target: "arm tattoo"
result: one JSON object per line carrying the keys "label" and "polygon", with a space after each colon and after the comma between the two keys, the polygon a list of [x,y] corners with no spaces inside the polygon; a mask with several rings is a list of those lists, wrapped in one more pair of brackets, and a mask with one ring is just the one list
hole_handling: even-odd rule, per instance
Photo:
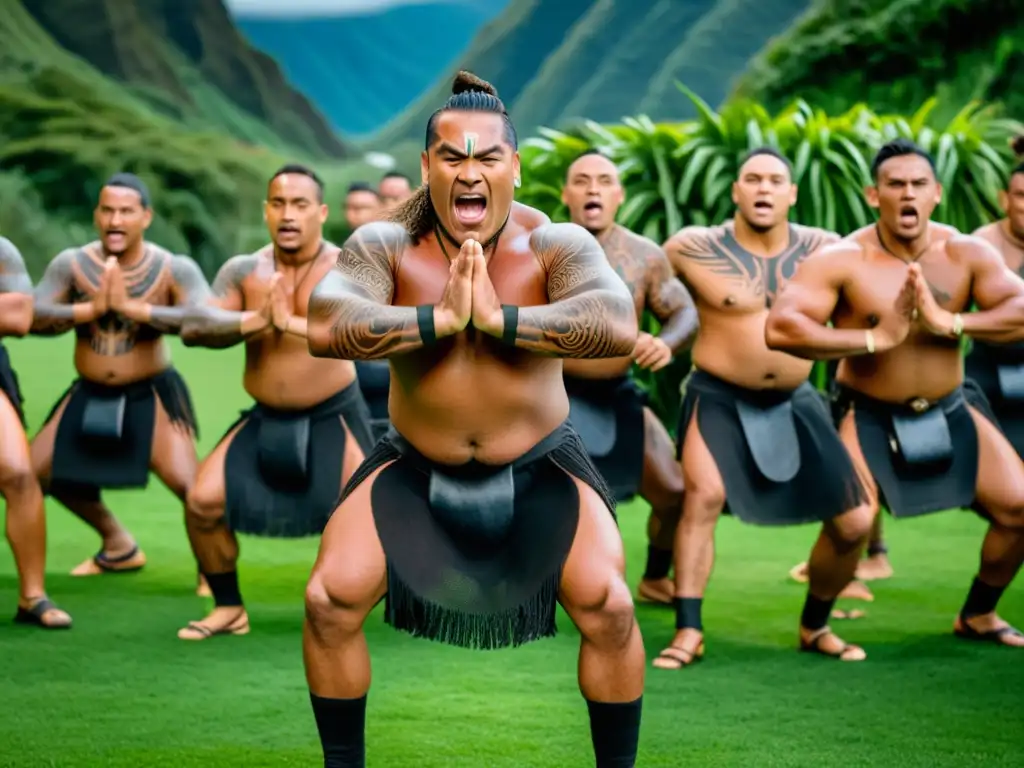
{"label": "arm tattoo", "polygon": [[15,245],[8,239],[0,237],[0,293],[17,293],[31,295],[33,291],[32,284],[27,272],[21,253]]}
{"label": "arm tattoo", "polygon": [[649,250],[647,258],[647,307],[663,325],[658,337],[674,352],[682,348],[687,341],[691,340],[698,327],[698,315],[691,295],[681,281],[673,275],[671,266],[664,252],[660,248]]}
{"label": "arm tattoo", "polygon": [[75,327],[74,304],[68,303],[73,283],[72,266],[76,251],[69,249],[58,254],[47,267],[41,281],[34,291],[34,314],[31,334],[53,336],[62,334]]}
{"label": "arm tattoo", "polygon": [[692,235],[677,237],[675,244],[676,256],[741,288],[749,290],[765,299],[766,307],[770,308],[779,292],[793,275],[800,262],[817,249],[837,238],[834,234],[812,228],[797,227],[790,225],[790,243],[779,255],[767,258],[750,253],[736,241],[731,227],[722,226],[707,230],[703,236]]}
{"label": "arm tattoo", "polygon": [[383,222],[360,227],[341,248],[335,267],[311,292],[308,310],[309,343],[311,352],[321,356],[355,360],[377,359],[406,353],[421,348],[423,343],[418,328],[416,308],[391,306],[394,289],[394,270],[403,251],[410,242],[406,230],[395,224]]}
{"label": "arm tattoo", "polygon": [[239,255],[233,257],[223,264],[216,276],[211,291],[200,273],[201,285],[196,284],[195,279],[186,283],[187,302],[182,309],[183,317],[180,333],[185,344],[218,349],[227,348],[239,343],[260,330],[246,333],[242,325],[246,312],[226,310],[214,305],[209,299],[226,299],[232,291],[240,291],[243,280],[251,274],[258,264],[257,255]]}
{"label": "arm tattoo", "polygon": [[531,238],[531,247],[547,269],[549,305],[520,308],[516,345],[532,351],[570,358],[603,358],[631,355],[636,342],[638,326],[634,301],[624,283],[611,268],[600,245],[585,229],[573,224],[549,224],[535,230]]}
{"label": "arm tattoo", "polygon": [[146,323],[160,333],[171,334],[179,333],[185,320],[190,314],[192,308],[205,302],[210,295],[210,288],[198,265],[188,256],[172,256],[170,270],[177,302],[172,306],[149,305],[149,317]]}

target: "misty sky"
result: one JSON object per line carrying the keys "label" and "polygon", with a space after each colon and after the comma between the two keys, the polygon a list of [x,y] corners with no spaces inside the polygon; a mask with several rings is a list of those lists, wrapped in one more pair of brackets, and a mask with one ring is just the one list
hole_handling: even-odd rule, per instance
{"label": "misty sky", "polygon": [[459,4],[470,3],[474,0],[225,0],[226,5],[236,16],[285,18],[307,16],[338,16],[381,11],[391,7],[429,3],[442,4],[446,3]]}

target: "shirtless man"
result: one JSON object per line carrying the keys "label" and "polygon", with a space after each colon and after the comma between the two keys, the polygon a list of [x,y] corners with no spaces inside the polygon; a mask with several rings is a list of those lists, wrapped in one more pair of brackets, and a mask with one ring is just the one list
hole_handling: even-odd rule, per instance
{"label": "shirtless man", "polygon": [[345,244],[336,269],[315,288],[310,304],[309,341],[313,355],[348,358],[389,358],[393,373],[390,408],[393,427],[358,470],[326,529],[307,590],[304,661],[326,767],[365,766],[364,721],[371,666],[362,626],[370,610],[386,595],[385,622],[414,635],[465,647],[495,648],[519,645],[555,634],[556,601],[561,603],[582,635],[578,679],[589,710],[597,766],[635,765],[644,678],[644,650],[624,572],[623,548],[613,515],[614,500],[568,421],[569,405],[562,379],[562,357],[626,357],[635,347],[638,330],[633,300],[592,236],[574,224],[552,224],[539,212],[512,202],[520,171],[515,130],[492,86],[467,73],[458,74],[449,101],[430,118],[422,161],[423,186],[389,221],[362,228]]}
{"label": "shirtless man", "polygon": [[568,359],[563,362],[566,389],[570,399],[570,420],[582,438],[590,456],[620,503],[632,499],[637,493],[652,506],[647,531],[649,544],[646,569],[638,590],[641,598],[671,606],[674,588],[669,578],[675,532],[682,509],[683,477],[668,430],[645,404],[644,393],[629,375],[633,363],[655,372],[669,364],[673,356],[691,343],[697,329],[697,314],[688,292],[674,274],[661,246],[616,224],[614,218],[625,197],[615,164],[598,152],[590,150],[570,165],[562,197],[569,210],[571,221],[585,228],[598,239],[612,268],[623,279],[634,298],[638,320],[647,309],[663,324],[658,337],[641,331],[632,355],[604,360]]}
{"label": "shirtless man", "polygon": [[996,615],[997,602],[1024,562],[1024,464],[995,425],[986,401],[964,388],[959,345],[964,335],[993,344],[1024,341],[1024,281],[1007,269],[998,251],[984,241],[928,220],[942,195],[931,157],[911,142],[899,139],[880,148],[871,166],[875,185],[867,190],[868,202],[879,211],[879,221],[806,259],[769,314],[766,337],[769,347],[809,359],[842,359],[837,374],[840,404],[847,410],[839,431],[871,496],[874,512],[883,501],[896,519],[960,507],[972,507],[990,522],[982,548],[980,569],[953,627],[959,637],[1024,647],[1024,636]]}
{"label": "shirtless man", "polygon": [[[6,503],[6,533],[18,571],[19,597],[15,622],[50,629],[62,629],[71,627],[71,617],[48,599],[45,589],[46,527],[43,495],[32,468],[25,426],[20,387],[7,350],[0,339],[0,492]],[[0,337],[24,337],[30,330],[33,311],[32,285],[19,249],[10,241],[0,236]]]}
{"label": "shirtless man", "polygon": [[132,174],[115,174],[102,188],[93,218],[100,240],[61,252],[50,262],[36,291],[32,334],[52,336],[76,329],[74,361],[79,376],[57,402],[31,444],[32,465],[44,489],[94,529],[103,540],[99,552],[72,570],[76,576],[139,570],[147,562],[142,549],[101,500],[100,489],[146,487],[151,469],[183,503],[195,476],[197,425],[187,384],[172,366],[164,334],[177,334],[190,304],[205,301],[211,289],[197,265],[187,256],[176,256],[143,238],[152,218],[149,193],[142,181]]}
{"label": "shirtless man", "polygon": [[390,209],[408,200],[412,195],[411,180],[401,172],[392,171],[384,174],[378,186],[378,193],[385,208]]}
{"label": "shirtless man", "polygon": [[178,631],[179,639],[202,640],[218,634],[242,635],[250,629],[237,581],[238,533],[272,537],[319,536],[336,505],[342,487],[373,445],[368,411],[356,384],[353,364],[346,360],[313,358],[308,350],[306,312],[311,290],[335,263],[340,249],[323,240],[322,228],[329,211],[323,200],[323,184],[314,172],[301,165],[286,165],[270,179],[264,214],[272,243],[253,254],[230,258],[217,274],[210,303],[196,307],[181,329],[183,343],[222,349],[244,341],[246,353],[243,386],[256,403],[233,424],[202,464],[188,498],[186,523],[192,547],[213,596],[215,607],[207,617]]}
{"label": "shirtless man", "polygon": [[[965,374],[969,381],[964,383],[978,386],[989,400],[1000,427],[1019,455],[1024,459],[1024,344],[998,345],[975,340],[971,351],[965,359]],[[1005,213],[1005,218],[976,230],[974,235],[990,243],[999,251],[1008,267],[1024,278],[1024,162],[1013,168],[1006,189],[1000,192],[1000,203]],[[1024,155],[1024,136],[1017,140],[1020,145],[1019,151]]]}
{"label": "shirtless man", "polygon": [[851,581],[871,522],[871,509],[821,396],[808,381],[812,363],[765,347],[764,324],[778,292],[804,258],[822,244],[839,240],[834,233],[788,223],[788,214],[797,194],[789,162],[773,149],[757,149],[744,158],[732,190],[736,218],[719,227],[685,227],[664,245],[669,259],[696,301],[701,329],[691,354],[695,369],[687,380],[677,437],[685,484],[684,510],[675,545],[676,636],[654,663],[657,668],[679,670],[704,655],[702,600],[714,561],[714,529],[724,507],[743,522],[764,525],[824,524],[810,557],[810,583],[799,625],[800,648],[848,661],[864,660],[864,650],[843,642],[826,623],[838,596]]}

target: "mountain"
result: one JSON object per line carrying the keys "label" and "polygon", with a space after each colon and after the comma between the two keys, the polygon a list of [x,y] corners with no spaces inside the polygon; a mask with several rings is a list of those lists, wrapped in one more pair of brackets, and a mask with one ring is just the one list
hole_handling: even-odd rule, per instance
{"label": "mountain", "polygon": [[539,126],[560,127],[585,119],[614,123],[628,115],[645,114],[656,120],[682,120],[694,115],[693,106],[676,89],[677,79],[716,106],[729,95],[735,79],[746,70],[750,59],[808,9],[810,0],[512,0],[502,14],[481,30],[465,53],[422,98],[393,120],[375,140],[381,149],[420,137],[428,115],[445,101],[455,69],[464,67],[493,83],[508,107],[521,136],[532,134]]}
{"label": "mountain", "polygon": [[312,154],[345,157],[349,151],[314,105],[286,81],[279,67],[270,57],[250,45],[235,27],[222,0],[70,0],[47,0],[43,2],[8,0],[5,5],[22,7],[62,49],[84,60],[101,73],[126,86],[135,98],[193,130],[215,130],[255,144],[302,150]]}
{"label": "mountain", "polygon": [[759,53],[737,85],[736,95],[763,100],[771,109],[787,104],[796,92],[818,107],[836,113],[863,101],[878,112],[914,110],[934,95],[939,98],[940,119],[968,101],[1002,102],[1008,113],[1019,118],[1024,114],[1024,6],[1020,0],[856,0],[817,0],[794,26]]}
{"label": "mountain", "polygon": [[[458,69],[466,68],[493,84],[506,105],[511,105],[536,74],[551,52],[556,50],[572,26],[587,12],[594,0],[511,0],[503,12],[478,32],[470,47],[458,60],[424,95],[387,125],[373,140],[375,145],[383,149],[410,140],[422,141],[423,132],[430,115],[449,98],[452,78]],[[525,131],[517,124],[517,129],[525,135]]]}
{"label": "mountain", "polygon": [[267,8],[253,8],[235,1],[234,23],[255,46],[273,56],[291,81],[295,83],[316,103],[336,130],[349,137],[365,136],[377,131],[436,82],[438,75],[452,68],[480,28],[502,11],[509,0],[490,0],[486,2],[423,2],[352,12],[344,8],[321,11],[313,15],[284,1]]}

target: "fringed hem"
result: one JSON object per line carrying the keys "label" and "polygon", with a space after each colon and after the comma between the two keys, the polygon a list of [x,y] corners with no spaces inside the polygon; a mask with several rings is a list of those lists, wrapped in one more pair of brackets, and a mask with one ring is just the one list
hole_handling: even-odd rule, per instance
{"label": "fringed hem", "polygon": [[560,570],[545,580],[537,593],[522,604],[498,613],[490,614],[472,614],[443,607],[421,598],[398,575],[389,560],[387,567],[387,589],[385,615],[385,623],[397,630],[406,632],[415,637],[473,650],[492,650],[518,647],[541,639],[557,636],[556,610],[561,576]]}
{"label": "fringed hem", "polygon": [[183,377],[172,367],[152,379],[153,388],[172,424],[183,428],[197,438],[199,437],[199,427],[189,389]]}

